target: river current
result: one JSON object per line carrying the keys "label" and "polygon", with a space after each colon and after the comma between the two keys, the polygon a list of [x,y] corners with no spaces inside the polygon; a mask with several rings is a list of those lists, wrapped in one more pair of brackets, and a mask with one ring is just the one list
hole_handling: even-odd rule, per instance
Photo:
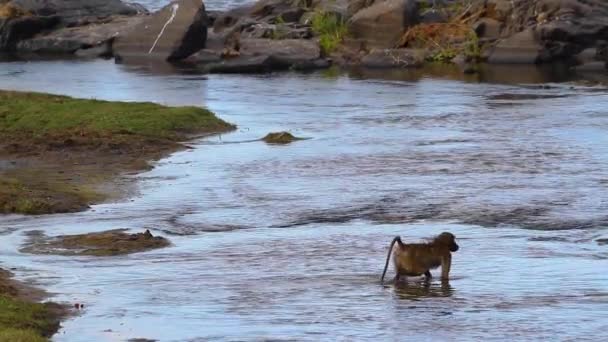
{"label": "river current", "polygon": [[[65,321],[54,341],[123,341],[137,337],[162,341],[361,340],[608,340],[608,228],[608,89],[559,75],[553,78],[535,69],[513,69],[507,73],[488,70],[480,80],[422,70],[392,74],[283,73],[266,75],[203,75],[193,70],[118,65],[109,60],[16,62],[0,63],[0,89],[40,91],[90,98],[205,106],[239,127],[235,132],[193,141],[190,148],[157,162],[153,170],[132,177],[138,188],[136,196],[76,214],[31,217],[11,216],[0,217],[0,267],[15,267],[18,277],[39,284],[54,294],[51,300],[86,303],[82,313]],[[151,229],[174,242],[169,248],[127,256],[106,258],[29,255],[18,252],[27,231],[41,230],[51,235],[92,232],[114,228]],[[395,235],[412,242],[444,231],[456,233],[461,249],[455,254],[450,283],[411,281],[405,287],[379,285],[388,245]],[[257,140],[269,132],[282,130],[307,139],[285,146],[271,146]]]}

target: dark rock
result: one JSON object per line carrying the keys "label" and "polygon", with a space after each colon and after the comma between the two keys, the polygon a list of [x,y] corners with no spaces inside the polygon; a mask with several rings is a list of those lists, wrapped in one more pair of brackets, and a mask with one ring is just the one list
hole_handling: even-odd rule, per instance
{"label": "dark rock", "polygon": [[18,43],[16,50],[21,53],[52,54],[72,54],[78,51],[80,56],[94,57],[101,56],[112,56],[112,50],[111,42],[119,33],[128,31],[140,23],[144,20],[143,16],[128,17],[124,16],[117,16],[110,19],[103,23],[94,24],[83,26],[62,28],[47,34],[40,34],[32,38],[23,40]]}
{"label": "dark rock", "polygon": [[249,16],[258,20],[261,20],[272,23],[281,22],[298,22],[300,18],[306,11],[303,7],[298,6],[297,3],[292,0],[262,0],[257,2],[247,11]]}
{"label": "dark rock", "polygon": [[396,68],[419,67],[424,63],[425,57],[425,52],[421,50],[411,49],[383,49],[379,50],[375,50],[361,59],[361,66],[369,68]]}
{"label": "dark rock", "polygon": [[372,5],[357,12],[348,22],[349,31],[354,38],[366,41],[367,46],[375,48],[390,48],[394,47],[406,28],[419,23],[418,6],[416,0],[388,0],[377,2]]}
{"label": "dark rock", "polygon": [[216,63],[221,62],[222,58],[220,50],[203,49],[185,59],[184,62],[188,63],[199,64],[205,64]]}
{"label": "dark rock", "polygon": [[264,39],[242,39],[240,43],[240,51],[241,55],[268,55],[283,59],[303,60],[303,61],[320,59],[320,49],[317,43],[311,40],[287,39],[282,40]]}
{"label": "dark rock", "polygon": [[17,43],[21,40],[30,38],[43,31],[48,30],[56,26],[59,22],[59,17],[55,16],[44,17],[34,16],[28,16],[16,18],[0,20],[0,51],[11,51],[15,50]]}
{"label": "dark rock", "polygon": [[262,140],[269,144],[288,144],[295,141],[300,140],[302,140],[302,138],[298,138],[292,135],[291,133],[287,132],[274,132],[266,135]]}
{"label": "dark rock", "polygon": [[[561,61],[571,63],[580,52],[586,49],[597,45],[598,41],[606,40],[608,36],[608,2],[603,0],[544,0],[526,1],[488,0],[486,6],[487,16],[502,22],[501,37],[507,37],[503,42],[499,42],[497,52],[501,55],[508,50],[514,53],[516,40],[527,45],[517,50],[517,60],[523,63],[539,63]],[[530,32],[534,32],[534,40],[521,37],[529,36]],[[533,56],[537,47],[540,49],[537,58]],[[526,49],[527,53],[521,53]],[[512,55],[506,60],[512,59]]]}
{"label": "dark rock", "polygon": [[135,15],[146,9],[139,5],[134,5],[122,2],[121,0],[13,0],[14,4],[38,16],[49,16],[56,15],[60,17],[63,24],[68,26],[81,24],[83,21],[99,19],[114,15]]}
{"label": "dark rock", "polygon": [[420,15],[420,22],[429,24],[432,23],[440,23],[447,22],[448,19],[444,12],[439,11],[439,10],[432,9],[426,11]]}
{"label": "dark rock", "polygon": [[119,36],[114,42],[114,52],[120,59],[129,58],[149,58],[167,60],[178,60],[183,59],[205,47],[207,36],[207,19],[203,2],[199,0],[177,0],[154,14],[146,18],[132,30]]}
{"label": "dark rock", "polygon": [[528,29],[528,30],[518,33],[500,42],[491,53],[488,59],[488,63],[501,64],[531,64],[538,63],[540,60],[543,47],[537,37],[537,35],[533,29]]}
{"label": "dark rock", "polygon": [[482,18],[477,22],[473,25],[473,29],[479,38],[496,39],[500,38],[502,29],[502,23],[494,19],[488,18]]}
{"label": "dark rock", "polygon": [[82,48],[75,51],[75,56],[82,58],[94,58],[101,57],[108,58],[113,56],[112,46],[113,38],[101,44],[93,47],[87,48]]}
{"label": "dark rock", "polygon": [[[212,63],[205,66],[206,70],[210,73],[264,73],[269,72],[278,68],[278,66],[270,56],[238,56],[240,57],[223,60],[217,63]],[[281,65],[281,69],[287,69],[287,66]]]}
{"label": "dark rock", "polygon": [[[292,69],[303,70],[325,68],[329,66],[329,61],[320,58],[320,49],[317,43],[311,40],[289,39],[280,40],[264,39],[242,39],[239,44],[240,48],[234,57],[229,58],[225,58],[220,62],[208,64],[206,67],[209,72],[222,73],[249,73],[266,72],[274,70],[283,70]],[[207,52],[205,56],[197,56],[199,62],[209,56],[214,57],[212,52]]]}
{"label": "dark rock", "polygon": [[608,71],[606,62],[600,61],[590,61],[576,66],[574,69],[579,72],[604,72]]}

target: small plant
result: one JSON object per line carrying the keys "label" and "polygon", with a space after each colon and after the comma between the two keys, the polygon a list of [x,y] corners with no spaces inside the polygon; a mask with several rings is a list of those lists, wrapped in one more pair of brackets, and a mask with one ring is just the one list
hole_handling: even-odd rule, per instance
{"label": "small plant", "polygon": [[479,38],[475,32],[471,30],[467,35],[467,39],[464,45],[463,50],[464,54],[468,59],[478,61],[481,57],[481,51],[479,42]]}
{"label": "small plant", "polygon": [[323,54],[327,55],[334,51],[344,39],[348,31],[346,22],[337,15],[333,13],[329,13],[322,11],[316,11],[311,20],[311,26],[315,35],[319,36],[319,43]]}
{"label": "small plant", "polygon": [[429,55],[428,60],[432,62],[447,63],[451,61],[457,54],[457,50],[453,48],[449,47],[445,48],[442,48],[430,56]]}

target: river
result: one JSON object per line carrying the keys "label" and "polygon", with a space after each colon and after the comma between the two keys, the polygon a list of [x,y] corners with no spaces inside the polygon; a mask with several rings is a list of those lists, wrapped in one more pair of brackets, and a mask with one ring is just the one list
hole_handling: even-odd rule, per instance
{"label": "river", "polygon": [[[239,127],[235,132],[191,142],[192,148],[157,162],[154,170],[133,176],[139,190],[135,196],[116,203],[102,204],[82,213],[34,217],[6,216],[0,218],[0,267],[16,267],[19,278],[39,284],[53,293],[52,300],[85,303],[85,310],[64,322],[54,341],[123,341],[137,337],[162,341],[361,340],[608,340],[608,246],[603,242],[608,236],[608,89],[529,69],[488,72],[480,79],[423,71],[378,75],[332,73],[249,75],[201,75],[194,70],[160,69],[122,65],[101,60],[0,63],[0,89],[43,91],[90,98],[205,106]],[[29,255],[17,252],[28,230],[43,230],[50,235],[92,232],[113,228],[150,229],[174,242],[169,248],[127,256],[102,258]],[[436,278],[428,285],[415,279],[402,288],[378,284],[388,245],[395,235],[412,242],[444,231],[454,232],[462,249],[454,254],[451,282],[443,284]],[[273,146],[254,140],[279,129],[307,139],[285,146]]]}

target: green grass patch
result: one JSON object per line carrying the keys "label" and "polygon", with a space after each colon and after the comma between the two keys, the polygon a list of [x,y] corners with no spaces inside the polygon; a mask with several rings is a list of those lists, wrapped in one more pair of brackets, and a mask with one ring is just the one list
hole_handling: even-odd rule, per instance
{"label": "green grass patch", "polygon": [[333,13],[329,13],[321,11],[316,11],[311,20],[311,26],[314,34],[319,37],[319,43],[323,54],[328,55],[332,52],[342,43],[348,32],[348,29],[345,21],[337,15]]}
{"label": "green grass patch", "polygon": [[47,304],[31,303],[12,298],[0,294],[0,341],[46,341],[46,337],[48,337],[58,329],[58,321],[55,314],[51,312]]}
{"label": "green grass patch", "polygon": [[71,212],[84,209],[87,203],[91,203],[102,199],[102,196],[96,192],[81,185],[77,187],[64,182],[56,182],[45,180],[42,174],[37,180],[33,180],[36,175],[27,175],[30,180],[27,184],[20,180],[0,175],[0,214],[9,214],[13,213],[30,215],[65,212]]}
{"label": "green grass patch", "polygon": [[208,110],[196,107],[168,107],[152,103],[139,103],[116,102],[82,99],[47,94],[0,91],[0,133],[9,134],[31,134],[35,136],[88,135],[108,136],[113,134],[134,135],[159,138],[176,139],[183,138],[184,134],[223,131],[231,129],[231,125],[218,118]]}
{"label": "green grass patch", "polygon": [[0,342],[46,342],[49,340],[32,330],[14,329],[6,329],[1,331],[0,332]]}

